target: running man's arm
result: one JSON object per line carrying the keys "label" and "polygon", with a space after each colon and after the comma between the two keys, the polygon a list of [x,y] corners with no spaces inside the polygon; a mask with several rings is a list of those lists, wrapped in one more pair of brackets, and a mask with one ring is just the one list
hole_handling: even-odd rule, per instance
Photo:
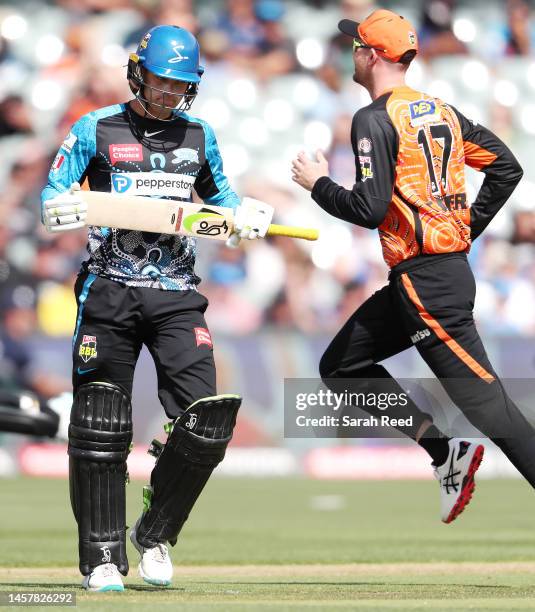
{"label": "running man's arm", "polygon": [[464,117],[460,112],[453,108],[460,122],[462,133],[466,165],[484,173],[485,178],[475,200],[471,205],[471,236],[474,240],[481,234],[510,196],[523,175],[523,171],[520,165],[508,147],[494,134],[486,128]]}
{"label": "running man's arm", "polygon": [[312,190],[312,197],[325,211],[338,218],[371,229],[377,228],[385,218],[392,196],[395,180],[395,170],[398,151],[398,138],[394,126],[388,121],[380,120],[377,113],[366,108],[357,112],[352,123],[351,137],[356,165],[356,182],[351,190],[346,189],[325,176],[317,180]]}

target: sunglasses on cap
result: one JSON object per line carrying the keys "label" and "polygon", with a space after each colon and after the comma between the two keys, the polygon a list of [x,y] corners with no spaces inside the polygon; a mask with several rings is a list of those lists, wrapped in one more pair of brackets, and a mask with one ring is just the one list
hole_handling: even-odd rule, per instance
{"label": "sunglasses on cap", "polygon": [[373,49],[380,51],[385,52],[385,50],[367,45],[362,41],[356,38],[353,38],[353,52],[360,48]]}

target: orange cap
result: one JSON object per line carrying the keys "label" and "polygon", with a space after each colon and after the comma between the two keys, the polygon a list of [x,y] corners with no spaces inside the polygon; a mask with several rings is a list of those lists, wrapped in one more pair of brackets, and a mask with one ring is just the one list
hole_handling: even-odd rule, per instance
{"label": "orange cap", "polygon": [[412,24],[401,16],[389,10],[379,9],[370,14],[365,20],[360,23],[346,19],[339,22],[338,27],[341,32],[348,35],[361,42],[366,46],[373,48],[383,57],[393,62],[397,62],[408,51],[418,51],[418,44],[416,32]]}

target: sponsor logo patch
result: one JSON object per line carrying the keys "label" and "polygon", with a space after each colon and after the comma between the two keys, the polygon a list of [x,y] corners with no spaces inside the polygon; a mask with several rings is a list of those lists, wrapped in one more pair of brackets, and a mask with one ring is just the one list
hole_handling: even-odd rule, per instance
{"label": "sponsor logo patch", "polygon": [[410,336],[410,338],[413,344],[415,344],[426,337],[430,337],[430,330],[428,329],[423,329],[425,330],[420,330],[415,333],[415,334]]}
{"label": "sponsor logo patch", "polygon": [[359,160],[361,173],[361,177],[362,183],[368,179],[372,179],[374,175],[372,167],[372,162],[370,156],[359,156]]}
{"label": "sponsor logo patch", "polygon": [[58,153],[55,158],[52,165],[52,171],[54,172],[58,172],[63,164],[65,160],[65,156],[63,154],[59,153]]}
{"label": "sponsor logo patch", "polygon": [[371,152],[372,148],[372,143],[370,139],[366,137],[364,137],[358,140],[358,150],[364,152],[362,153],[367,153]]}
{"label": "sponsor logo patch", "polygon": [[152,132],[145,130],[144,135],[146,138],[151,137],[162,133],[166,130],[160,130]]}
{"label": "sponsor logo patch", "polygon": [[66,138],[63,142],[61,146],[62,149],[68,153],[70,153],[72,150],[77,140],[77,136],[76,136],[71,132],[70,131],[68,135]]}
{"label": "sponsor logo patch", "polygon": [[112,193],[132,195],[161,196],[170,196],[189,199],[196,177],[187,175],[159,172],[137,172],[135,173],[115,173],[111,174],[111,181]]}
{"label": "sponsor logo patch", "polygon": [[411,124],[414,126],[420,125],[436,120],[437,116],[439,113],[435,103],[433,100],[420,100],[409,104],[409,108],[411,120]]}
{"label": "sponsor logo patch", "polygon": [[409,30],[408,35],[409,43],[412,45],[416,44],[416,36],[414,32],[410,31]]}
{"label": "sponsor logo patch", "polygon": [[119,194],[123,194],[130,188],[132,184],[132,180],[128,177],[121,174],[112,174],[111,177],[112,187],[112,191]]}
{"label": "sponsor logo patch", "polygon": [[173,165],[187,161],[199,164],[199,158],[198,151],[190,148],[183,148],[179,149],[173,150],[174,158],[172,161]]}
{"label": "sponsor logo patch", "polygon": [[142,40],[140,44],[140,48],[143,49],[145,49],[146,48],[151,37],[151,33],[149,32],[147,32]]}
{"label": "sponsor logo patch", "polygon": [[86,364],[89,360],[97,357],[97,337],[88,335],[83,335],[83,338],[79,348],[79,355]]}
{"label": "sponsor logo patch", "polygon": [[205,344],[210,347],[212,347],[212,341],[209,330],[205,328],[197,327],[194,330],[196,341],[197,348],[198,347],[203,344]]}
{"label": "sponsor logo patch", "polygon": [[143,149],[141,144],[109,144],[109,156],[112,164],[121,161],[143,161]]}

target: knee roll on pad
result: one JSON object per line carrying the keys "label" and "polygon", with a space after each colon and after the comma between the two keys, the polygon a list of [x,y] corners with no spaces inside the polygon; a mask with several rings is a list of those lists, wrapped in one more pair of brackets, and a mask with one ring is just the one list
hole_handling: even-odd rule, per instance
{"label": "knee roll on pad", "polygon": [[84,384],[79,388],[74,397],[69,430],[69,472],[71,504],[78,525],[80,566],[81,573],[86,576],[99,564],[108,562],[115,563],[122,574],[126,576],[128,569],[126,554],[126,510],[125,487],[127,474],[126,463],[132,438],[131,402],[127,393],[117,385],[101,382]]}
{"label": "knee roll on pad", "polygon": [[166,443],[162,448],[151,476],[151,497],[148,509],[144,514],[136,533],[137,541],[148,549],[161,542],[168,542],[174,545],[185,521],[214,469],[223,459],[232,435],[242,398],[236,395],[221,395],[201,399],[191,405],[174,423]]}

